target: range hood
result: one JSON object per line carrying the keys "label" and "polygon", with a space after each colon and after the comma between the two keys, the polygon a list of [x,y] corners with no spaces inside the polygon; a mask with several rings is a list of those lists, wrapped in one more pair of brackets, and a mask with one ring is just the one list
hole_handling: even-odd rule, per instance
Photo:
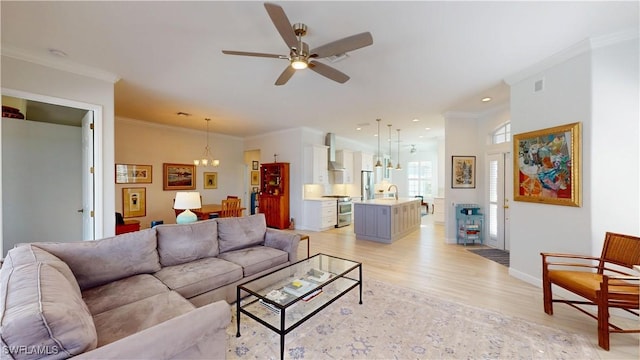
{"label": "range hood", "polygon": [[331,133],[327,133],[325,140],[325,145],[328,146],[328,170],[333,171],[345,171],[345,167],[341,164],[336,161],[335,138],[335,134]]}

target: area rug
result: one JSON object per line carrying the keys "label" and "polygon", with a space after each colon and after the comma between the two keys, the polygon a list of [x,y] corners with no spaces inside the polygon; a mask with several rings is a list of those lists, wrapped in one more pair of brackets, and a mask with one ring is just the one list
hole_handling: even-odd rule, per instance
{"label": "area rug", "polygon": [[[592,344],[580,335],[570,333],[501,314],[434,297],[420,292],[373,280],[367,280],[364,287],[363,304],[359,306],[356,288],[285,336],[285,359],[598,359],[599,355]],[[235,307],[232,322],[227,329],[228,339],[227,359],[276,359],[280,358],[279,335],[253,320],[241,314],[241,337],[236,338]]]}
{"label": "area rug", "polygon": [[509,252],[504,250],[496,249],[488,249],[468,249],[467,250],[476,254],[505,266],[508,267],[510,266]]}

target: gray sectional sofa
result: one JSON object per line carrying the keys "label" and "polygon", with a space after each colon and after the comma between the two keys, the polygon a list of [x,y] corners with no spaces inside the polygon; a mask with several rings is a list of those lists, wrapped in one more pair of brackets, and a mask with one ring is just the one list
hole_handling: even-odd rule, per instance
{"label": "gray sectional sofa", "polygon": [[246,217],[217,219],[181,225],[165,225],[95,241],[63,243],[34,243],[20,245],[9,251],[0,272],[0,358],[5,359],[60,359],[74,356],[79,359],[158,359],[189,358],[220,359],[226,356],[226,330],[231,318],[229,302],[235,301],[236,285],[296,261],[299,236],[293,233],[267,228],[263,213]]}

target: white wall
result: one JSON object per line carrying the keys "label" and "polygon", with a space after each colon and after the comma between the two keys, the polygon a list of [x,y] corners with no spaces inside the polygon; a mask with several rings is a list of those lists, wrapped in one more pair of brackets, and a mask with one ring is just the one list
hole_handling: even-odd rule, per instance
{"label": "white wall", "polygon": [[[478,136],[478,124],[477,115],[462,113],[445,113],[445,134],[446,134],[444,163],[445,169],[444,173],[445,223],[445,229],[446,241],[449,243],[456,243],[455,212],[455,204],[462,203],[479,203],[481,199],[482,189],[484,189],[484,168],[482,165],[484,160],[483,149],[480,145],[481,141]],[[476,188],[454,189],[451,188],[451,166],[452,156],[476,156],[476,171],[475,178]]]}
{"label": "white wall", "polygon": [[595,50],[592,55],[592,95],[594,100],[592,106],[592,127],[589,151],[592,164],[590,174],[592,188],[589,194],[591,199],[591,237],[594,252],[601,248],[603,238],[606,231],[640,235],[640,117],[639,60],[638,38]]}
{"label": "white wall", "polygon": [[101,122],[96,123],[95,143],[97,147],[96,151],[102,156],[96,159],[96,183],[98,187],[95,194],[97,203],[95,223],[97,237],[111,236],[115,233],[114,175],[113,143],[114,139],[113,125],[114,119],[114,83],[117,78],[109,79],[79,75],[7,56],[3,54],[1,59],[2,83],[3,89],[10,89],[19,91],[89,104],[97,108],[101,116]]}
{"label": "white wall", "polygon": [[[522,202],[512,202],[511,207],[511,274],[526,281],[539,285],[541,276],[540,251],[565,252],[599,255],[605,231],[619,231],[638,235],[640,214],[638,206],[639,191],[638,158],[638,43],[637,39],[591,52],[591,41],[579,45],[558,56],[558,61],[546,61],[544,66],[525,70],[522,76],[514,76],[511,81],[511,102],[512,130],[514,134],[582,121],[582,207],[573,207]],[[544,79],[544,91],[534,92],[534,82]]]}
{"label": "white wall", "polygon": [[[146,217],[132,218],[141,222],[141,228],[149,228],[152,220],[161,220],[165,223],[175,223],[175,213],[172,207],[176,191],[163,191],[163,163],[193,164],[193,160],[203,154],[206,143],[206,132],[174,127],[118,117],[115,123],[115,164],[126,164],[152,165],[152,184],[116,184],[116,193],[115,197],[116,211],[123,213],[123,202],[122,188],[135,187],[146,187]],[[218,167],[204,167],[200,166],[196,168],[196,190],[201,194],[203,203],[219,203],[229,195],[241,196],[246,215],[250,213],[250,199],[247,186],[250,168],[245,165],[243,139],[221,135],[210,132],[209,143],[213,156],[221,161]],[[203,172],[218,172],[218,189],[204,189]]]}

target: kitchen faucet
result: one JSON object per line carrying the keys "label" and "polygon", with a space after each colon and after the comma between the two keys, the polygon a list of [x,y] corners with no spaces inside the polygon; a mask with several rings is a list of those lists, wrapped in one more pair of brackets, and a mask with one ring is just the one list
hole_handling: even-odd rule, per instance
{"label": "kitchen faucet", "polygon": [[394,196],[395,200],[398,200],[398,189],[396,185],[395,184],[391,184],[393,185],[390,185],[387,191],[391,191],[391,188],[394,187],[395,187],[395,191]]}

